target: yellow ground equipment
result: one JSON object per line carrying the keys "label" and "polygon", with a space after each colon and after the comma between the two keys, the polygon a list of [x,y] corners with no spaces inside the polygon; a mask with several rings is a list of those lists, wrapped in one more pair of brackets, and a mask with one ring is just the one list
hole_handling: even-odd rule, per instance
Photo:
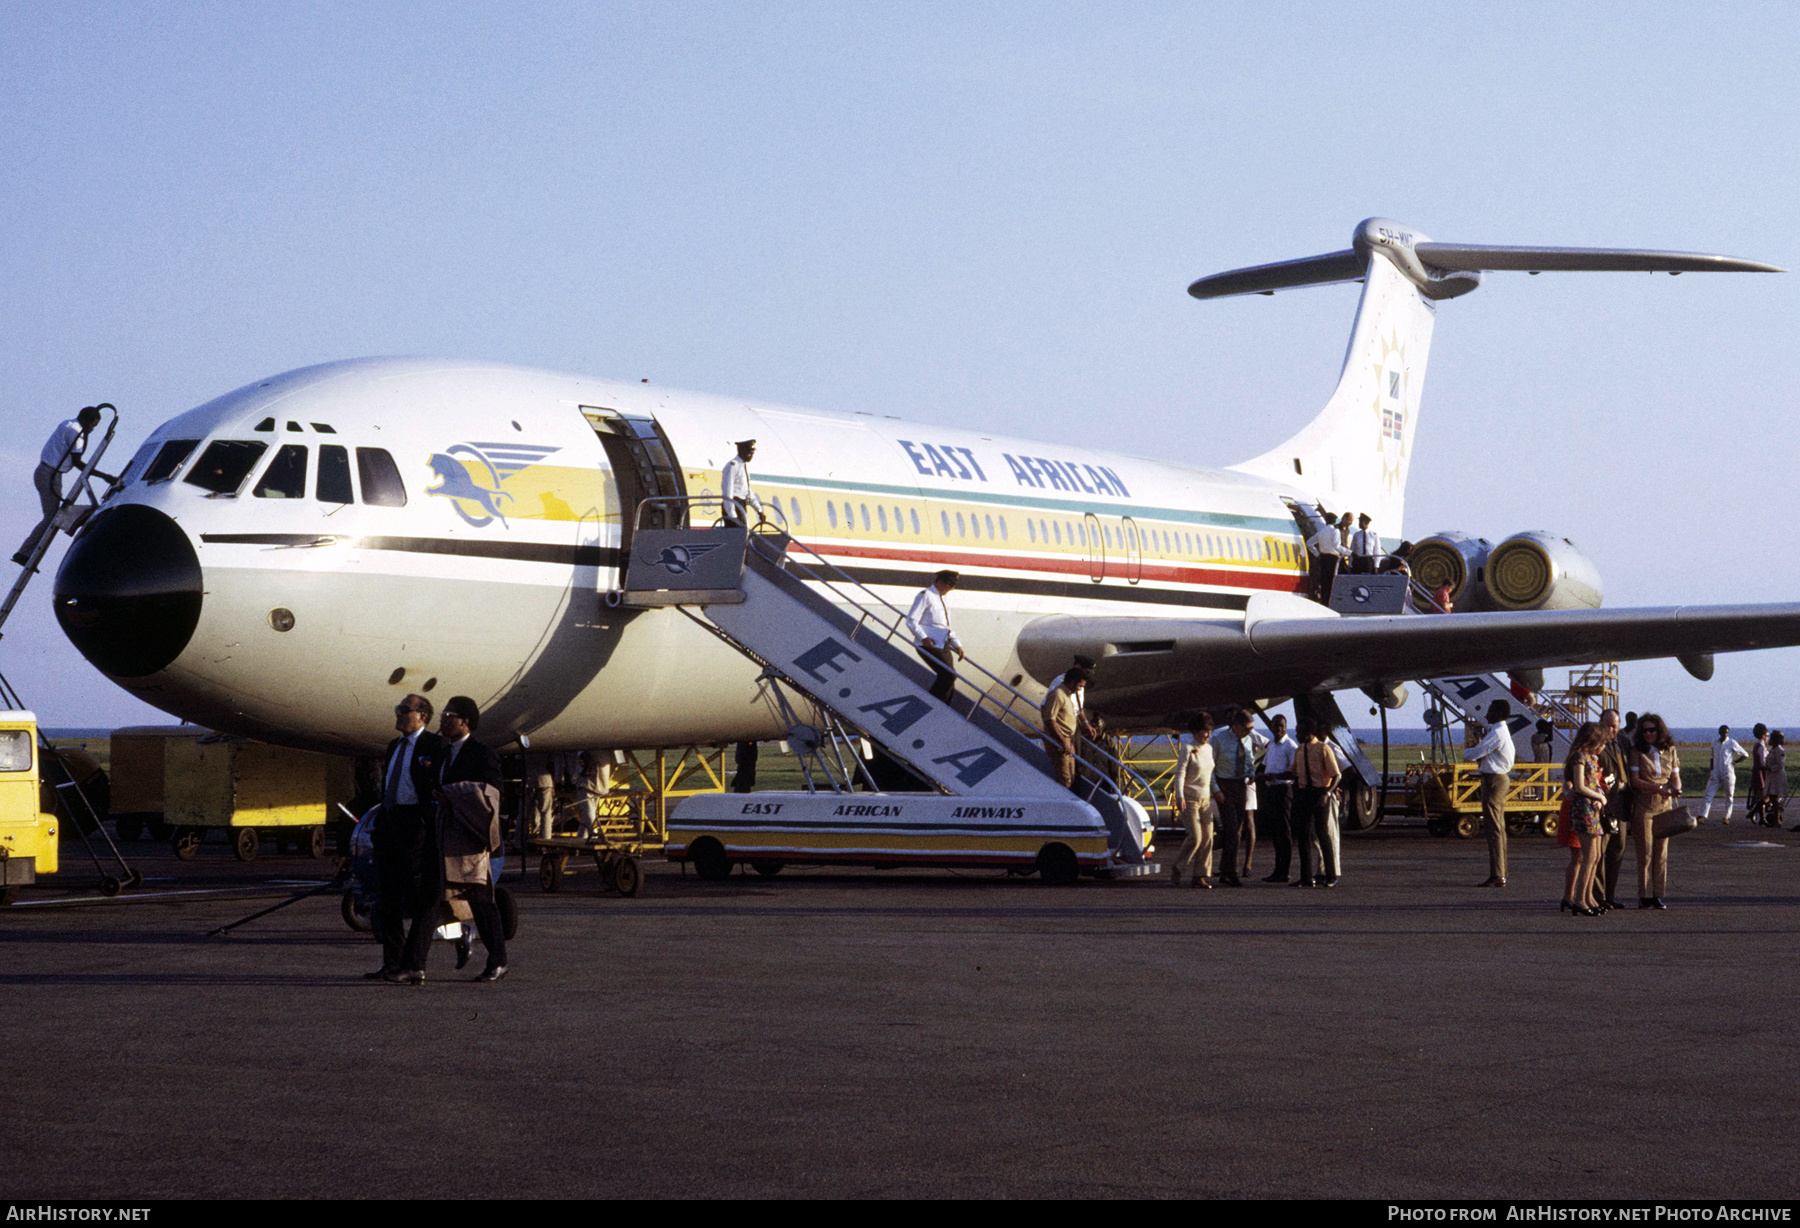
{"label": "yellow ground equipment", "polygon": [[266,833],[284,850],[291,840],[300,852],[319,858],[325,851],[324,829],[335,804],[354,797],[353,760],[264,744],[214,733],[194,726],[129,728],[116,731],[112,740],[112,809],[122,838],[132,839],[148,827],[154,837],[169,838],[178,857],[193,858],[209,829],[228,829],[237,858],[253,860]]}
{"label": "yellow ground equipment", "polygon": [[[723,748],[693,747],[621,752],[621,762],[611,769],[611,787],[594,801],[596,812],[592,836],[567,835],[533,839],[529,842],[542,856],[539,864],[540,888],[550,892],[559,891],[571,857],[591,855],[606,887],[628,897],[636,895],[642,883],[641,859],[648,854],[664,852],[667,840],[667,818],[672,802],[699,793],[716,793],[725,790]],[[562,808],[560,826],[566,826],[579,810],[579,802]]]}
{"label": "yellow ground equipment", "polygon": [[[1467,762],[1450,764],[1420,763],[1406,767],[1406,786],[1413,808],[1426,816],[1428,829],[1435,835],[1471,838],[1481,831],[1480,775],[1476,764]],[[1522,763],[1515,766],[1505,808],[1509,832],[1540,831],[1553,838],[1557,833],[1563,785],[1563,765]]]}
{"label": "yellow ground equipment", "polygon": [[28,711],[0,711],[0,903],[11,903],[22,886],[34,884],[38,875],[55,873],[58,868],[58,818],[41,810],[35,716]]}

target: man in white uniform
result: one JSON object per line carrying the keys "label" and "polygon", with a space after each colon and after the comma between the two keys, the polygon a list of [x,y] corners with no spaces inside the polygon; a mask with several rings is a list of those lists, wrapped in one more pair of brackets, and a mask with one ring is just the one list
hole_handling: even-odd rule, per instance
{"label": "man in white uniform", "polygon": [[1359,528],[1352,534],[1351,542],[1352,572],[1358,574],[1374,574],[1377,569],[1377,562],[1384,553],[1379,534],[1371,529],[1371,517],[1365,512],[1358,517]]}
{"label": "man in white uniform", "polygon": [[1510,784],[1510,773],[1516,761],[1516,749],[1508,722],[1511,716],[1510,703],[1497,699],[1488,708],[1486,719],[1489,727],[1484,737],[1473,747],[1465,751],[1465,759],[1477,760],[1480,774],[1480,798],[1484,828],[1490,855],[1490,875],[1481,887],[1505,887],[1507,875],[1507,836],[1504,810]]}
{"label": "man in white uniform", "polygon": [[13,557],[13,561],[22,566],[27,565],[42,536],[48,529],[63,500],[62,477],[81,462],[87,436],[100,421],[101,411],[91,405],[80,410],[76,418],[63,421],[44,445],[33,479],[39,498],[43,518],[28,536]]}
{"label": "man in white uniform", "polygon": [[1342,549],[1341,537],[1332,517],[1328,513],[1324,519],[1323,527],[1310,539],[1309,546],[1313,554],[1312,573],[1312,598],[1322,603],[1328,602],[1341,559]]}
{"label": "man in white uniform", "polygon": [[1730,737],[1729,726],[1719,726],[1718,738],[1712,746],[1712,759],[1711,768],[1703,796],[1703,810],[1699,821],[1703,823],[1709,821],[1716,793],[1723,791],[1725,804],[1724,817],[1728,823],[1732,810],[1735,787],[1735,764],[1748,757],[1748,752]]}
{"label": "man in white uniform", "polygon": [[750,486],[748,464],[755,454],[756,439],[736,442],[736,455],[726,463],[721,472],[721,492],[724,504],[723,517],[727,524],[741,526],[747,523],[746,504],[755,509],[760,520],[767,518],[762,505]]}
{"label": "man in white uniform", "polygon": [[929,692],[942,702],[949,703],[954,690],[956,678],[950,654],[961,660],[965,654],[951,626],[945,598],[958,582],[959,574],[951,569],[936,573],[933,584],[917,593],[911,605],[906,621],[920,657],[936,674]]}

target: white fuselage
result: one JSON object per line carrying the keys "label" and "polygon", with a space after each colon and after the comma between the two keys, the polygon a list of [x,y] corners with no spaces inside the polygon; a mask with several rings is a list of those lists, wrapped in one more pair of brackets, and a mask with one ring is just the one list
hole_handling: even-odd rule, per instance
{"label": "white fuselage", "polygon": [[[174,520],[194,547],[205,589],[191,637],[166,667],[116,682],[154,705],[209,727],[319,749],[368,750],[390,737],[393,703],[408,692],[472,696],[485,712],[481,736],[499,745],[526,733],[535,749],[626,747],[725,742],[782,735],[750,663],[678,611],[608,609],[602,594],[618,586],[625,499],[648,488],[614,473],[623,445],[601,440],[618,416],[655,420],[688,495],[715,493],[734,440],[758,440],[751,483],[764,503],[778,506],[796,537],[903,608],[940,567],[963,574],[950,609],[968,653],[997,674],[1033,685],[1014,651],[1022,627],[1047,614],[1128,614],[1218,619],[1241,627],[1248,597],[1302,591],[1306,564],[1299,530],[1284,500],[1304,492],[1239,474],[865,415],[815,412],[494,365],[415,360],[359,360],[296,371],[229,394],[163,424],[151,435],[107,509],[140,503]],[[233,493],[212,493],[192,481],[214,441],[266,444]],[[384,451],[398,468],[405,504],[380,506],[356,450]],[[327,447],[357,459],[355,502],[318,497]],[[146,468],[170,440],[198,441],[170,477],[145,483]],[[292,483],[298,449],[304,449],[305,483]]]}

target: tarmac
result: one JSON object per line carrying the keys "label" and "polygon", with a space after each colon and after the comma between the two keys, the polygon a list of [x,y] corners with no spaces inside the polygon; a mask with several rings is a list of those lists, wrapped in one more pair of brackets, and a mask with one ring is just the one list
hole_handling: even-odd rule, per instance
{"label": "tarmac", "polygon": [[1395,827],[1344,840],[1346,871],[1338,888],[1171,889],[1166,880],[1052,886],[984,874],[797,869],[711,884],[654,862],[636,899],[603,892],[591,867],[551,895],[511,874],[522,914],[509,977],[494,985],[468,983],[439,943],[422,988],[363,981],[380,952],[343,923],[335,894],[303,901],[219,939],[206,932],[283,897],[281,883],[329,875],[329,864],[270,853],[241,865],[219,844],[186,863],[148,842],[127,846],[149,880],[138,893],[210,893],[62,906],[45,902],[87,890],[93,876],[66,845],[64,874],[0,915],[5,950],[0,1195],[7,1198],[826,1197],[1274,1197],[1410,1199],[1793,1198],[1800,837],[1738,823],[1676,839],[1667,909],[1576,919],[1557,910],[1567,852],[1541,836],[1514,838],[1510,885],[1484,891],[1485,845]]}

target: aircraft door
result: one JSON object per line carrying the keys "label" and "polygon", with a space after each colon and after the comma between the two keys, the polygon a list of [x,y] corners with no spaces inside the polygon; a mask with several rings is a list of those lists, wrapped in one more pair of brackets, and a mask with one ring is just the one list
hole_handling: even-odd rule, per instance
{"label": "aircraft door", "polygon": [[1106,572],[1106,561],[1104,537],[1100,523],[1096,515],[1088,512],[1084,518],[1084,534],[1086,539],[1088,567],[1091,581],[1098,584],[1104,580]]}
{"label": "aircraft door", "polygon": [[1125,577],[1128,583],[1135,585],[1140,582],[1142,573],[1142,553],[1143,539],[1139,528],[1131,517],[1123,517],[1121,523],[1121,533],[1124,539],[1125,565]]}
{"label": "aircraft door", "polygon": [[[638,506],[645,498],[686,496],[685,480],[667,437],[654,418],[584,405],[583,412],[605,449],[617,488],[620,513],[620,570],[622,575],[637,519]],[[679,528],[685,526],[685,509],[661,507],[645,511],[644,526],[651,528]]]}

